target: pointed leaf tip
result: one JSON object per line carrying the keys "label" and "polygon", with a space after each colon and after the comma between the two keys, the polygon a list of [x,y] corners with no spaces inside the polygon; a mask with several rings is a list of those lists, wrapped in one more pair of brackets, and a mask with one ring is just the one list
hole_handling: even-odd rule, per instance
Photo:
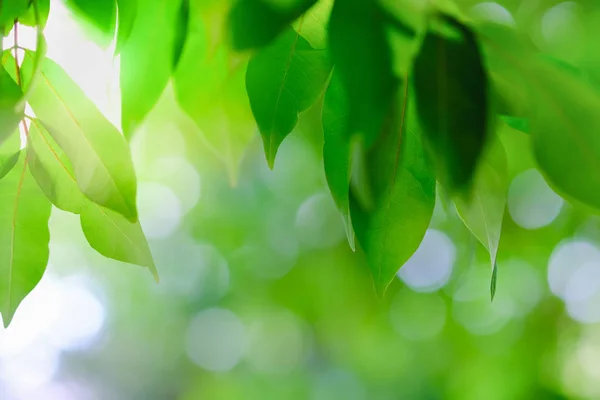
{"label": "pointed leaf tip", "polygon": [[492,270],[492,275],[490,285],[490,289],[491,301],[493,301],[496,293],[497,277],[497,263],[494,263],[494,266]]}

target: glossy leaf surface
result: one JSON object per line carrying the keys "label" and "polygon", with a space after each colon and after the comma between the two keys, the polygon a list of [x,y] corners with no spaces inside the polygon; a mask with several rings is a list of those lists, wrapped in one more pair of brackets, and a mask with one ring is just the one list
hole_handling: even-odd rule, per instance
{"label": "glossy leaf surface", "polygon": [[383,294],[397,272],[418,248],[430,222],[435,203],[435,177],[423,150],[421,139],[413,124],[415,120],[409,102],[408,90],[406,86],[395,102],[389,125],[366,155],[366,169],[371,185],[374,203],[372,210],[365,210],[352,194],[350,198],[350,206],[352,221],[356,236],[368,259],[377,292]]}
{"label": "glossy leaf surface", "polygon": [[331,70],[326,51],[313,49],[307,41],[292,29],[288,29],[271,45],[265,48],[251,59],[248,66],[246,77],[246,85],[251,107],[263,139],[263,143],[268,164],[273,167],[277,150],[284,138],[293,130],[297,123],[299,113],[308,109],[317,99],[322,92]]}

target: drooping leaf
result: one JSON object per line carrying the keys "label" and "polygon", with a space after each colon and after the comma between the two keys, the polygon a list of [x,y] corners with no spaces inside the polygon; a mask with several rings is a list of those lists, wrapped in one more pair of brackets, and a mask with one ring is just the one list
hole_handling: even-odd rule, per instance
{"label": "drooping leaf", "polygon": [[45,270],[48,260],[49,252],[48,248],[49,238],[48,222],[51,210],[51,205],[40,190],[28,169],[24,152],[20,157],[16,167],[11,170],[0,182],[0,249],[0,308],[5,328],[9,325],[18,306],[25,297],[39,282]]}
{"label": "drooping leaf", "polygon": [[351,193],[350,206],[352,221],[356,237],[365,253],[374,278],[375,287],[379,294],[383,294],[399,269],[412,255],[418,248],[430,222],[435,203],[435,176],[426,156],[417,130],[413,129],[415,118],[409,103],[408,90],[406,86],[394,101],[390,123],[367,154],[367,171],[370,178],[374,201],[372,209],[366,211]]}
{"label": "drooping leaf", "polygon": [[[41,77],[32,88],[28,101],[38,118],[72,163],[74,173],[80,190],[92,201],[120,213],[133,222],[137,219],[136,200],[136,179],[132,161],[126,141],[118,131],[101,113],[70,78],[60,66],[46,58],[41,65]],[[24,72],[23,76],[32,76],[34,57],[33,52],[27,51],[21,68]],[[25,88],[30,83],[24,80]]]}
{"label": "drooping leaf", "polygon": [[46,196],[56,207],[69,212],[79,214],[84,204],[88,201],[78,187],[71,164],[66,155],[39,120],[34,119],[31,123],[27,139],[27,157],[31,173]]}
{"label": "drooping leaf", "polygon": [[298,18],[316,2],[316,0],[238,0],[233,6],[229,15],[229,23],[231,31],[231,38],[233,47],[238,50],[242,50],[262,47],[268,45],[280,34],[285,31],[289,24]]}
{"label": "drooping leaf", "polygon": [[142,6],[137,8],[137,13],[128,38],[121,51],[120,66],[120,81],[122,108],[122,126],[123,132],[128,139],[132,135],[137,125],[141,123],[157,102],[167,85],[171,76],[176,50],[176,28],[179,22],[179,14],[182,0],[171,0],[169,1],[156,1],[144,2]]}
{"label": "drooping leaf", "polygon": [[251,107],[263,139],[264,148],[268,164],[272,169],[278,147],[286,136],[290,133],[296,125],[298,120],[298,114],[308,109],[317,99],[323,90],[330,73],[331,68],[326,51],[313,49],[306,40],[290,27],[270,45],[255,55],[249,62],[246,75],[246,86]]}
{"label": "drooping leaf", "polygon": [[246,62],[230,65],[231,53],[223,44],[213,47],[215,39],[210,36],[208,21],[204,20],[198,0],[190,3],[190,27],[186,42],[178,67],[173,76],[173,86],[177,101],[181,107],[198,126],[207,145],[222,162],[228,171],[231,182],[236,183],[239,163],[248,144],[256,131],[256,127],[246,93],[245,82]]}
{"label": "drooping leaf", "polygon": [[355,236],[352,225],[349,204],[349,190],[351,170],[350,165],[351,152],[350,147],[349,129],[347,125],[348,115],[348,108],[347,99],[338,74],[334,71],[325,95],[322,113],[322,120],[324,137],[323,156],[325,173],[328,185],[333,198],[342,216],[348,241],[351,248],[355,251]]}
{"label": "drooping leaf", "polygon": [[19,23],[27,26],[34,27],[38,27],[43,30],[45,27],[48,19],[50,8],[50,0],[34,0],[29,3],[30,5],[27,11],[19,17]]}
{"label": "drooping leaf", "polygon": [[20,154],[21,141],[20,139],[19,130],[17,129],[0,143],[0,180],[9,173],[16,164],[19,158]]}
{"label": "drooping leaf", "polygon": [[75,15],[79,16],[98,30],[102,36],[102,42],[112,41],[115,32],[117,19],[117,11],[116,0],[66,0],[66,5],[73,11]]}
{"label": "drooping leaf", "polygon": [[132,223],[119,214],[88,201],[81,210],[80,219],[82,230],[88,242],[97,252],[106,257],[120,261],[137,265],[148,268],[158,283],[159,278],[153,258],[139,221]]}
{"label": "drooping leaf", "polygon": [[149,268],[157,280],[157,273],[151,253],[139,222],[131,222],[122,216],[88,200],[79,190],[70,160],[38,120],[33,119],[28,137],[27,157],[31,173],[46,196],[52,203],[63,210],[79,214],[84,234],[91,246],[102,255],[109,258],[138,265]]}
{"label": "drooping leaf", "polygon": [[493,301],[496,293],[497,281],[497,277],[498,271],[497,264],[494,264],[492,268],[492,273],[490,283],[490,291],[491,301]]}
{"label": "drooping leaf", "polygon": [[448,189],[451,194],[468,192],[478,160],[488,137],[488,79],[476,39],[472,32],[464,25],[450,17],[444,17],[445,28],[455,30],[457,35],[453,38],[431,30],[425,36],[421,49],[414,62],[414,80],[417,108],[426,144],[432,154],[440,180]]}
{"label": "drooping leaf", "polygon": [[349,103],[348,124],[354,133],[360,134],[364,141],[365,147],[369,148],[377,139],[382,130],[398,85],[398,79],[394,76],[391,48],[386,35],[384,19],[381,10],[376,2],[360,0],[349,0],[345,1],[335,1],[329,21],[329,45],[332,59],[347,94]]}
{"label": "drooping leaf", "polygon": [[458,198],[454,201],[459,215],[467,227],[489,252],[491,269],[495,269],[498,247],[501,234],[503,218],[507,199],[509,180],[505,150],[500,140],[496,139],[481,160],[475,175],[470,201]]}
{"label": "drooping leaf", "polygon": [[[0,144],[17,129],[19,123],[23,117],[24,113],[24,105],[22,101],[23,94],[21,89],[15,80],[11,76],[3,66],[0,70]],[[10,60],[14,60],[8,51],[2,54],[2,65],[7,64]]]}

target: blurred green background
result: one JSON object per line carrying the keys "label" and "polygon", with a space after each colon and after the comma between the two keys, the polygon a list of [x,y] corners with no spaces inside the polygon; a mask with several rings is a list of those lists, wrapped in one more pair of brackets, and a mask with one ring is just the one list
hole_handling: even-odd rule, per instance
{"label": "blurred green background", "polygon": [[[470,236],[451,205],[438,200],[432,223],[419,250],[402,269],[383,300],[376,298],[369,270],[360,253],[349,250],[340,216],[328,192],[322,166],[322,139],[318,105],[303,115],[295,132],[283,143],[274,171],[267,168],[259,135],[255,134],[241,164],[235,186],[220,162],[206,146],[197,127],[177,108],[170,88],[133,139],[132,150],[139,180],[139,213],[162,279],[158,286],[146,270],[105,259],[88,248],[75,215],[52,211],[50,264],[40,285],[24,300],[10,328],[0,331],[0,399],[82,400],[86,399],[341,399],[346,400],[429,399],[600,399],[600,220],[565,202],[548,187],[529,156],[527,135],[503,125],[500,135],[508,151],[511,183],[498,259],[498,288],[494,302],[489,299],[490,262],[484,248]],[[572,67],[591,83],[600,83],[600,3],[596,1],[505,0],[498,2],[459,1],[471,17],[508,24],[525,33],[543,53]],[[112,59],[113,49],[98,48],[61,2],[54,0],[47,28],[48,56],[60,63],[113,123],[119,123],[118,59]],[[34,33],[23,29],[22,46],[34,44]]]}

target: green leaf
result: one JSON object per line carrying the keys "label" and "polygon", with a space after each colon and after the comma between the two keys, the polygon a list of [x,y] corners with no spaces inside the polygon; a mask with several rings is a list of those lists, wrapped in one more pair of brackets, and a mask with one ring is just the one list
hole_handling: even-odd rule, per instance
{"label": "green leaf", "polygon": [[352,225],[349,204],[350,166],[350,151],[349,130],[347,125],[348,113],[347,99],[337,72],[334,70],[332,77],[325,95],[322,113],[322,120],[324,136],[323,155],[325,174],[332,196],[342,216],[350,248],[355,251],[355,236]]}
{"label": "green leaf", "polygon": [[63,150],[57,144],[40,121],[32,119],[27,140],[27,156],[31,173],[46,196],[54,205],[62,210],[78,214],[87,200],[78,187],[71,164]]}
{"label": "green leaf", "polygon": [[373,209],[365,210],[351,193],[350,206],[353,226],[357,239],[365,253],[374,278],[375,287],[379,294],[383,294],[400,268],[418,248],[430,222],[435,203],[435,177],[424,152],[420,137],[413,126],[415,120],[408,98],[408,88],[405,86],[403,93],[398,93],[391,112],[391,123],[367,154],[367,167],[373,192]]}
{"label": "green leaf", "polygon": [[190,18],[190,0],[181,0],[181,3],[178,15],[178,20],[175,26],[175,35],[173,61],[173,70],[176,69],[181,57],[186,40],[188,35]]}
{"label": "green leaf", "polygon": [[468,28],[450,17],[445,17],[445,21],[460,34],[460,38],[450,38],[431,31],[425,36],[421,49],[414,62],[414,81],[417,109],[427,147],[431,152],[438,174],[438,178],[448,189],[451,194],[465,193],[468,189],[488,135],[488,81],[476,38]]}
{"label": "green leaf", "polygon": [[229,15],[229,23],[231,31],[231,38],[233,47],[238,50],[243,50],[263,47],[269,44],[280,34],[285,31],[289,24],[298,18],[316,2],[316,0],[287,0],[283,1],[273,0],[238,0],[233,6]]}
{"label": "green leaf", "polygon": [[516,33],[508,28],[493,36],[487,31],[480,34],[486,45],[487,50],[498,62],[494,64],[493,73],[505,80],[511,88],[526,82],[526,100],[524,117],[528,118],[528,126],[534,155],[538,165],[548,183],[560,194],[568,199],[588,206],[600,211],[600,173],[600,137],[597,133],[600,128],[600,93],[591,85],[583,81],[581,77],[546,57],[540,57],[527,51],[527,47],[519,46],[519,39]]}
{"label": "green leaf", "polygon": [[535,158],[545,177],[552,187],[566,197],[600,210],[600,141],[598,133],[600,126],[600,93],[570,74],[557,68],[550,64],[541,62],[527,72],[532,92],[532,104],[533,112],[530,119],[529,126]]}
{"label": "green leaf", "polygon": [[102,255],[109,258],[138,265],[149,268],[152,274],[158,279],[156,268],[145,237],[139,222],[130,222],[121,215],[104,208],[88,200],[79,190],[70,160],[38,120],[33,119],[29,131],[27,153],[31,173],[46,196],[54,205],[66,211],[81,214],[80,218],[84,234],[91,246]]}
{"label": "green leaf", "polygon": [[326,51],[313,49],[308,42],[290,27],[277,40],[254,56],[249,62],[246,77],[246,85],[251,107],[263,139],[264,148],[269,167],[273,167],[277,150],[285,137],[293,130],[297,123],[299,113],[308,109],[317,99],[323,90],[331,70]]}
{"label": "green leaf", "polygon": [[369,148],[378,138],[382,130],[398,86],[398,80],[394,74],[391,49],[386,33],[383,13],[376,2],[360,0],[335,1],[329,22],[329,45],[332,59],[347,94],[349,103],[348,125],[353,130],[352,134],[360,134],[364,139],[365,148]]}
{"label": "green leaf", "polygon": [[148,268],[158,283],[159,278],[153,258],[139,221],[132,223],[119,214],[88,201],[82,209],[80,216],[80,221],[83,232],[90,246],[103,256],[120,261],[137,265]]}
{"label": "green leaf", "polygon": [[116,40],[115,53],[119,54],[125,44],[128,40],[137,14],[138,4],[138,0],[116,0],[117,6],[117,36]]}
{"label": "green leaf", "polygon": [[79,16],[94,27],[101,33],[104,42],[108,38],[111,42],[114,37],[116,25],[117,9],[115,0],[66,0],[66,5],[73,11],[75,15]]}
{"label": "green leaf", "polygon": [[169,1],[152,1],[143,3],[143,7],[138,7],[136,16],[129,36],[121,51],[120,66],[120,83],[122,103],[122,126],[123,132],[128,139],[132,135],[137,125],[141,123],[154,106],[162,94],[168,83],[173,69],[173,62],[175,58],[177,37],[176,28],[179,22],[179,14],[182,0],[171,0]]}
{"label": "green leaf", "polygon": [[246,61],[232,66],[229,61],[231,57],[230,51],[223,45],[212,47],[208,30],[211,29],[203,22],[198,2],[190,3],[190,29],[178,67],[173,76],[173,86],[178,104],[197,125],[205,142],[227,169],[231,182],[236,183],[239,164],[247,146],[257,130],[250,107],[245,86]]}
{"label": "green leaf", "polygon": [[18,128],[4,140],[0,142],[0,180],[9,173],[16,164],[19,158],[20,154],[21,141],[20,136]]}
{"label": "green leaf", "polygon": [[[21,89],[5,68],[0,68],[0,144],[18,128],[19,123],[23,117],[24,113],[24,105],[22,101],[23,94]],[[8,51],[2,54],[2,64],[3,66],[10,61],[10,59],[14,60]]]}
{"label": "green leaf", "polygon": [[[50,8],[50,0],[34,0],[30,4],[29,8],[24,14],[19,17],[19,23],[27,26],[34,27],[38,27],[43,30],[45,28],[49,14]],[[36,17],[36,4],[37,6],[37,11],[38,15]]]}
{"label": "green leaf", "polygon": [[490,291],[491,301],[493,301],[496,293],[497,281],[497,273],[498,271],[497,264],[494,264],[492,268],[492,272],[490,284]]}
{"label": "green leaf", "polygon": [[[87,197],[98,204],[120,213],[133,222],[137,219],[136,200],[136,178],[130,153],[126,141],[118,131],[102,114],[65,72],[60,66],[46,58],[41,65],[41,77],[32,88],[28,101],[36,115],[53,138],[71,160],[79,188]],[[31,76],[35,55],[28,50],[21,68],[24,77]],[[30,83],[24,80],[26,87]]]}
{"label": "green leaf", "polygon": [[0,244],[0,300],[1,304],[0,308],[5,328],[9,325],[18,306],[25,297],[39,282],[45,270],[48,261],[49,251],[48,247],[49,239],[48,221],[51,213],[51,205],[42,193],[28,170],[25,154],[21,154],[16,167],[0,181]]}
{"label": "green leaf", "polygon": [[322,50],[327,48],[327,29],[329,18],[334,2],[333,0],[320,0],[305,12],[303,16],[295,21],[292,26],[302,37],[308,41],[311,47],[318,50]]}
{"label": "green leaf", "polygon": [[469,202],[457,197],[455,204],[459,215],[467,227],[489,252],[491,269],[495,269],[498,247],[501,235],[503,218],[506,204],[509,184],[508,170],[505,150],[500,140],[496,138],[491,146],[480,162],[475,175],[473,189]]}
{"label": "green leaf", "polygon": [[0,27],[11,26],[11,28],[15,20],[20,16],[27,11],[29,4],[29,0],[4,0],[0,2]]}

